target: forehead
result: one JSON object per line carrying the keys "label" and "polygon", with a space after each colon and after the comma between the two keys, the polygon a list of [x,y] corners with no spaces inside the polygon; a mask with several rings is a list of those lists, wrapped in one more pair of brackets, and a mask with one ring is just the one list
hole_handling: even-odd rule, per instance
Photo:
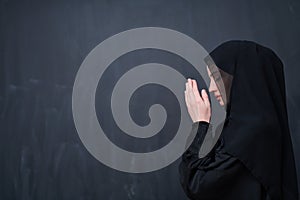
{"label": "forehead", "polygon": [[206,69],[209,75],[210,75],[210,71],[207,65],[206,64]]}

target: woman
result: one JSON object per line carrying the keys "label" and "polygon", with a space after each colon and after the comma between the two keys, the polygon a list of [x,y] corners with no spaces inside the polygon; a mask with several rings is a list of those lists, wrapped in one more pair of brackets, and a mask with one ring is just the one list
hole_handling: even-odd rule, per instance
{"label": "woman", "polygon": [[192,143],[183,155],[179,167],[180,181],[185,193],[190,199],[213,200],[298,200],[297,182],[294,157],[288,124],[283,64],[273,51],[256,43],[248,41],[229,41],[222,44],[212,51],[206,59],[208,74],[211,78],[209,92],[214,93],[220,104],[226,111],[226,118],[222,132],[214,147],[204,158],[199,158],[198,153],[207,131],[211,131],[210,126],[211,111],[208,96],[204,89],[199,94],[196,81],[189,78],[186,84],[185,98],[188,110],[193,122],[193,127],[198,132]]}

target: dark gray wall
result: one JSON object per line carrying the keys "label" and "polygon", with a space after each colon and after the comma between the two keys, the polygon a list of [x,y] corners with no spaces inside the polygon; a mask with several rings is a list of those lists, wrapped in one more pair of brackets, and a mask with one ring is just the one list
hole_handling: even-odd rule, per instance
{"label": "dark gray wall", "polygon": [[[299,80],[298,76],[300,71],[298,61],[300,57],[300,2],[295,0],[279,1],[244,0],[238,1],[160,0],[78,1],[60,1],[49,3],[38,1],[27,1],[22,3],[8,0],[0,2],[0,199],[130,199],[162,199],[186,199],[179,183],[177,167],[179,160],[166,168],[155,172],[144,174],[127,174],[110,169],[93,158],[82,144],[76,132],[72,116],[71,103],[72,88],[76,73],[84,58],[95,46],[108,37],[125,30],[138,27],[155,26],[173,29],[189,35],[205,47],[209,51],[225,40],[234,39],[243,39],[252,40],[272,48],[281,58],[285,65],[285,71],[290,125],[297,161],[298,172],[300,176],[300,108]],[[169,57],[170,65],[183,62]],[[154,53],[153,57],[160,57]],[[144,56],[137,55],[139,59]]]}

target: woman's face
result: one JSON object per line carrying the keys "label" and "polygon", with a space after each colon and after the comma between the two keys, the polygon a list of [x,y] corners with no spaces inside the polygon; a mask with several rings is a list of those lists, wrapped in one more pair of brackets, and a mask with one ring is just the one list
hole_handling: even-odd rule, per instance
{"label": "woman's face", "polygon": [[207,70],[209,78],[210,76],[210,81],[209,92],[214,94],[214,95],[218,101],[221,106],[224,106],[224,102],[222,98],[222,96],[218,88],[212,75],[207,65]]}

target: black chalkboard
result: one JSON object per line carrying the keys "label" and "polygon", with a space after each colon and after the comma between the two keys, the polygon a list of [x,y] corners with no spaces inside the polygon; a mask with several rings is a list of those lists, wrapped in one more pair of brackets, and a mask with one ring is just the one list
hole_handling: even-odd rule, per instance
{"label": "black chalkboard", "polygon": [[[125,30],[141,27],[163,27],[179,31],[191,37],[210,51],[221,42],[232,39],[243,39],[252,40],[272,48],[284,61],[290,127],[295,150],[298,172],[300,178],[300,138],[299,134],[300,98],[298,76],[299,72],[300,42],[300,2],[295,0],[283,1],[262,1],[258,0],[246,1],[239,1],[153,0],[112,0],[89,1],[79,0],[69,1],[65,0],[44,2],[30,0],[21,2],[6,0],[0,2],[0,199],[50,199],[129,199],[148,200],[187,199],[179,183],[178,170],[179,159],[167,167],[157,171],[143,174],[134,174],[117,171],[102,164],[89,153],[80,140],[75,128],[72,113],[72,90],[76,74],[82,62],[92,49],[107,38]],[[155,62],[162,61],[165,55],[169,65],[181,64],[186,65],[185,61],[165,53],[159,56],[159,52],[149,52],[154,57],[159,59]],[[147,56],[147,52],[137,52],[139,59]],[[126,61],[130,63],[135,60],[133,56]],[[117,76],[118,71],[113,71],[110,76]],[[98,101],[96,107],[101,107]]]}

